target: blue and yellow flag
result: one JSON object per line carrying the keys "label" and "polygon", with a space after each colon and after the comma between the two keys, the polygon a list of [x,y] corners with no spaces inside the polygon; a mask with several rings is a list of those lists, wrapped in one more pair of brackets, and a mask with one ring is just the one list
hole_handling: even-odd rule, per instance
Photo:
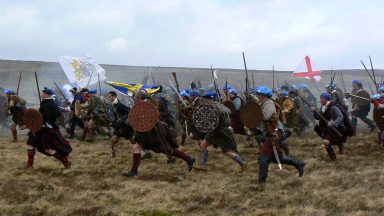
{"label": "blue and yellow flag", "polygon": [[131,95],[136,92],[143,89],[144,90],[149,94],[151,94],[155,93],[160,90],[160,86],[158,85],[150,85],[136,84],[128,83],[110,82],[104,82],[122,94],[127,95],[125,96]]}

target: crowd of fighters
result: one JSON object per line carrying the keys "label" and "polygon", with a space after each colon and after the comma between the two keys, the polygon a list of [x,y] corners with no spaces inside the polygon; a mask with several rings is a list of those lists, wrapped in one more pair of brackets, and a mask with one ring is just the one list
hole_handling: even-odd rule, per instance
{"label": "crowd of fighters", "polygon": [[[322,139],[322,143],[331,160],[336,160],[336,155],[333,148],[337,144],[340,154],[342,154],[347,137],[355,135],[358,118],[368,125],[372,133],[376,127],[374,122],[367,117],[373,103],[374,112],[382,118],[381,110],[384,110],[384,87],[378,88],[379,93],[370,97],[369,93],[363,89],[362,83],[358,80],[352,80],[352,93],[344,93],[333,83],[326,86],[326,91],[320,95],[319,99],[313,96],[306,85],[286,85],[276,90],[261,86],[253,88],[244,93],[228,85],[224,86],[220,91],[203,91],[194,85],[179,92],[176,97],[169,98],[162,87],[155,93],[150,94],[144,89],[138,91],[133,95],[134,103],[147,102],[154,105],[159,112],[159,116],[153,128],[146,131],[135,131],[128,118],[133,105],[124,104],[119,100],[115,91],[110,91],[106,97],[98,96],[96,89],[71,89],[74,100],[66,106],[62,106],[54,99],[55,91],[49,88],[42,89],[41,94],[40,112],[43,120],[42,126],[35,130],[29,131],[27,143],[28,167],[32,169],[36,150],[41,153],[56,158],[67,168],[71,168],[70,154],[72,150],[69,140],[74,139],[76,126],[82,128],[82,135],[77,139],[92,141],[95,133],[109,136],[111,145],[111,157],[115,157],[117,153],[117,145],[121,137],[132,142],[132,161],[131,168],[122,174],[130,178],[138,176],[140,161],[151,157],[152,152],[165,154],[168,158],[168,162],[172,163],[178,158],[184,160],[189,172],[194,168],[198,170],[207,170],[208,162],[208,146],[219,147],[225,155],[238,164],[242,172],[246,171],[247,163],[238,151],[238,146],[234,134],[244,135],[248,141],[249,147],[253,147],[253,141],[259,145],[259,183],[265,183],[267,178],[269,163],[287,164],[296,168],[300,177],[304,174],[304,162],[295,158],[290,155],[287,140],[293,133],[299,137],[303,137],[303,131],[314,125],[314,130]],[[26,129],[25,121],[28,111],[25,100],[10,89],[6,89],[4,93],[8,101],[8,115],[12,117],[13,122],[10,128],[14,142],[18,142],[17,127],[21,130]],[[218,122],[211,131],[201,131],[187,113],[203,105],[208,105],[218,113]],[[242,108],[252,103],[259,111],[260,122],[255,127],[249,128],[245,125],[241,117]],[[196,141],[200,152],[199,162],[185,152],[185,140],[189,137]],[[69,125],[66,129],[67,135],[62,135],[60,129],[63,113],[69,113]],[[380,145],[384,143],[384,128],[380,119],[375,123],[379,127],[377,141]],[[74,115],[75,107],[78,102],[81,106],[82,115]],[[349,105],[347,98],[351,98],[351,105]],[[320,107],[315,106],[320,99]],[[222,91],[222,96],[217,94]]]}

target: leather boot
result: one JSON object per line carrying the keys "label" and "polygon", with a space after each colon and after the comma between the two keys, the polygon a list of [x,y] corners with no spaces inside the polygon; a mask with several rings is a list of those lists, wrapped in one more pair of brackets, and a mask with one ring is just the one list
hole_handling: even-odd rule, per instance
{"label": "leather boot", "polygon": [[259,184],[265,184],[267,179],[268,173],[269,161],[267,157],[265,155],[261,154],[259,156],[259,178],[258,180]]}
{"label": "leather boot", "polygon": [[290,165],[295,167],[298,171],[299,172],[299,176],[302,177],[304,173],[304,169],[305,163],[299,160],[297,160],[288,156],[282,156],[280,159],[281,163],[284,164]]}
{"label": "leather boot", "polygon": [[326,147],[326,150],[329,156],[332,161],[336,160],[336,156],[332,147]]}

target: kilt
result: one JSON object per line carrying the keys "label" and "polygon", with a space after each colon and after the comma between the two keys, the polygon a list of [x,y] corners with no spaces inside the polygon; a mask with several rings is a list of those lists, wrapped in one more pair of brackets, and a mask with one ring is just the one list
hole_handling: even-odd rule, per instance
{"label": "kilt", "polygon": [[[153,129],[147,132],[139,132],[135,131],[134,138],[134,139],[142,148],[147,150],[151,150],[157,153],[164,153],[171,152],[173,147],[174,148],[178,148],[178,145],[175,139],[171,129],[166,125],[162,123],[158,123]],[[156,126],[157,128],[159,133],[159,137],[156,133]],[[164,143],[163,145],[159,138],[162,138]]]}
{"label": "kilt", "polygon": [[133,137],[133,134],[134,132],[132,127],[122,122],[117,122],[114,128],[114,132],[113,135],[120,137],[118,138],[123,137],[127,140]]}
{"label": "kilt", "polygon": [[231,151],[237,152],[237,145],[234,139],[232,132],[226,127],[218,127],[214,130],[206,134],[205,139],[208,143],[212,144],[215,147],[220,147],[223,153],[224,152],[225,153]]}
{"label": "kilt", "polygon": [[30,131],[28,134],[29,138],[28,136],[27,144],[32,146],[34,147],[40,152],[46,155],[51,156],[45,151],[49,149],[55,150],[65,156],[69,155],[72,151],[71,145],[70,144],[62,135],[59,130],[60,129],[52,128],[42,127],[38,132],[34,134]]}
{"label": "kilt", "polygon": [[[330,143],[334,144],[338,144],[345,143],[346,141],[346,135],[340,136],[330,127],[322,127],[318,125],[314,127],[314,131],[322,138],[329,141]],[[343,131],[339,129],[337,130],[343,134]]]}

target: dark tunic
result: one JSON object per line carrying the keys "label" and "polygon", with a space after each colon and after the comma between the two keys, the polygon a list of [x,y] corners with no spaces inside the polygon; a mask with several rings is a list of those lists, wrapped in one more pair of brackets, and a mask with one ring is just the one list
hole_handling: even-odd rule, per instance
{"label": "dark tunic", "polygon": [[239,97],[237,96],[234,98],[230,100],[233,101],[238,98],[240,99],[241,103],[240,109],[236,110],[231,112],[230,117],[231,121],[230,125],[233,129],[233,133],[236,134],[245,134],[245,131],[243,123],[241,122],[240,115],[240,110],[244,103],[242,99]]}
{"label": "dark tunic", "polygon": [[229,115],[230,111],[228,108],[221,104],[215,101],[212,105],[219,111],[219,122],[217,127],[212,131],[206,134],[205,139],[208,143],[212,144],[215,147],[220,147],[223,152],[225,153],[229,151],[232,151],[237,152],[237,145],[233,136],[233,134],[229,129],[228,127],[230,123],[230,119]]}
{"label": "dark tunic", "polygon": [[64,138],[60,132],[58,127],[55,123],[60,114],[59,110],[56,104],[53,99],[46,99],[41,102],[39,111],[43,117],[44,123],[41,129],[36,133],[29,132],[28,135],[29,137],[27,141],[27,144],[32,146],[36,148],[40,152],[44,154],[49,155],[45,150],[51,149],[57,151],[64,156],[66,156],[73,151],[68,141]]}
{"label": "dark tunic", "polygon": [[117,121],[114,124],[114,135],[118,136],[119,137],[124,137],[125,139],[129,139],[133,137],[133,129],[129,124],[127,120],[130,109],[129,107],[119,101],[117,103],[113,105],[116,112],[117,117]]}
{"label": "dark tunic", "polygon": [[12,118],[13,122],[14,122],[20,126],[22,126],[24,125],[23,118],[24,112],[26,109],[25,104],[27,103],[22,98],[16,95],[11,95],[8,99],[8,103],[9,107],[8,108],[12,116]]}
{"label": "dark tunic", "polygon": [[314,117],[319,120],[319,125],[315,126],[314,131],[322,138],[330,141],[331,143],[336,144],[340,144],[346,142],[346,138],[347,136],[343,134],[346,130],[346,126],[343,120],[344,118],[343,114],[342,113],[338,107],[332,102],[330,102],[323,113],[320,107],[320,112],[319,112],[327,121],[331,121],[331,119],[334,123],[334,127],[344,136],[340,136],[330,127],[328,127],[327,122],[325,122],[322,118],[321,119],[317,113],[314,113]]}

